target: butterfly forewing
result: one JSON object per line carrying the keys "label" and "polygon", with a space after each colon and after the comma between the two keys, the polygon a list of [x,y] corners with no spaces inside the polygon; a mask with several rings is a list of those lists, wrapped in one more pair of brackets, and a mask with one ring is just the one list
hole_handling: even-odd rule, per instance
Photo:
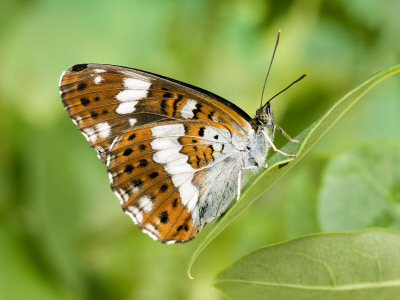
{"label": "butterfly forewing", "polygon": [[73,66],[62,75],[60,87],[63,103],[69,115],[87,139],[90,145],[98,151],[99,157],[107,166],[112,189],[119,198],[124,211],[129,214],[137,226],[155,239],[164,242],[184,242],[190,240],[207,223],[222,213],[226,208],[236,192],[237,185],[236,181],[239,170],[243,165],[241,151],[245,151],[246,137],[251,130],[250,117],[230,102],[208,92],[166,77],[134,69],[110,65],[92,64],[82,64]]}

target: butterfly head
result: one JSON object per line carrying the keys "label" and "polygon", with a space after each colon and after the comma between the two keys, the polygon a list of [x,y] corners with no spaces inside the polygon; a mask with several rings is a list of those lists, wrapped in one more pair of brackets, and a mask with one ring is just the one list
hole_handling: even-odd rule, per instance
{"label": "butterfly head", "polygon": [[256,112],[256,116],[255,119],[257,124],[268,128],[272,127],[274,125],[273,120],[273,114],[271,108],[270,102],[267,102],[264,106],[260,107]]}

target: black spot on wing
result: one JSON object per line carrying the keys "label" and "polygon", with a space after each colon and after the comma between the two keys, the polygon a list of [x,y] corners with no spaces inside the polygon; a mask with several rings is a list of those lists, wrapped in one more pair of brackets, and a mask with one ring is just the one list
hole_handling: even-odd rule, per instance
{"label": "black spot on wing", "polygon": [[146,167],[149,163],[146,159],[141,159],[139,162],[139,166],[142,167]]}
{"label": "black spot on wing", "polygon": [[163,184],[160,189],[161,192],[165,192],[168,188],[168,185],[167,184]]}
{"label": "black spot on wing", "polygon": [[133,170],[134,169],[132,165],[130,164],[129,164],[125,166],[124,171],[126,173],[130,174]]}
{"label": "black spot on wing", "polygon": [[91,111],[90,114],[93,119],[97,119],[98,115],[99,114],[93,111]]}
{"label": "black spot on wing", "polygon": [[182,94],[178,94],[178,95],[177,99],[174,100],[173,107],[173,114],[174,116],[178,108],[178,103],[183,99],[183,95]]}
{"label": "black spot on wing", "polygon": [[196,108],[192,111],[194,115],[193,119],[198,119],[198,118],[197,114],[202,111],[201,110],[202,105],[199,103],[198,102],[195,106]]}
{"label": "black spot on wing", "polygon": [[203,218],[203,217],[205,213],[208,208],[208,204],[207,202],[204,206],[200,207],[199,212],[199,217],[202,218]]}
{"label": "black spot on wing", "polygon": [[173,96],[172,93],[167,92],[163,94],[163,97],[166,98],[171,98]]}
{"label": "black spot on wing", "polygon": [[206,127],[201,127],[199,130],[198,135],[199,133],[199,136],[203,137],[204,136],[205,128]]}
{"label": "black spot on wing", "polygon": [[74,72],[82,71],[83,70],[87,68],[88,64],[77,64],[73,66],[72,66],[70,70]]}
{"label": "black spot on wing", "polygon": [[130,148],[129,148],[125,149],[125,151],[123,153],[124,156],[128,156],[134,151]]}
{"label": "black spot on wing", "polygon": [[166,107],[167,109],[167,100],[165,99],[164,98],[161,102],[161,111],[165,114],[167,114]]}
{"label": "black spot on wing", "polygon": [[201,162],[201,158],[197,155],[196,156],[196,163],[197,167],[199,167]]}
{"label": "black spot on wing", "polygon": [[132,183],[134,187],[137,187],[143,184],[143,181],[139,179],[136,179],[132,180]]}
{"label": "black spot on wing", "polygon": [[82,97],[81,100],[81,104],[84,106],[86,106],[90,104],[90,100],[88,98]]}
{"label": "black spot on wing", "polygon": [[164,224],[166,224],[168,222],[169,218],[168,212],[166,211],[164,211],[159,214],[160,222]]}
{"label": "black spot on wing", "polygon": [[156,178],[159,174],[158,172],[152,172],[149,176],[149,178],[153,178],[152,179]]}
{"label": "black spot on wing", "polygon": [[87,86],[87,84],[85,83],[81,83],[77,86],[77,90],[80,91],[86,88]]}

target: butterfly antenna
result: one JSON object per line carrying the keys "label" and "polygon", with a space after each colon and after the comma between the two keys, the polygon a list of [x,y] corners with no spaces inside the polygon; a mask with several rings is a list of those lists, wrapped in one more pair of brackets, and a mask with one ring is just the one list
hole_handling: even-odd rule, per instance
{"label": "butterfly antenna", "polygon": [[271,100],[275,98],[282,93],[288,89],[293,85],[301,80],[308,75],[310,74],[308,72],[304,74],[299,78],[293,82],[285,88],[275,95],[269,99],[263,107],[267,105]]}
{"label": "butterfly antenna", "polygon": [[266,76],[263,87],[262,91],[260,107],[264,106],[262,104],[262,102],[266,85],[267,80],[269,75],[274,58],[276,52],[280,37],[281,29],[279,29],[278,32],[276,41],[273,53],[270,62]]}

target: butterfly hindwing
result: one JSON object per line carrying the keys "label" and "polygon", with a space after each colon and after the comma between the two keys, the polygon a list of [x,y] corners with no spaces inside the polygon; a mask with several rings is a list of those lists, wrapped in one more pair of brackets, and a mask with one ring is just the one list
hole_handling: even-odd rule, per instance
{"label": "butterfly hindwing", "polygon": [[[164,122],[151,127],[147,126],[138,127],[125,131],[113,144],[107,161],[107,165],[112,188],[119,198],[124,209],[141,229],[148,227],[153,228],[153,234],[163,242],[176,241],[185,241],[191,238],[210,220],[221,214],[226,205],[221,203],[227,185],[231,185],[236,193],[236,181],[230,181],[230,177],[221,176],[222,172],[231,172],[233,161],[236,168],[241,166],[237,162],[238,152],[231,142],[231,135],[225,127],[218,124],[194,121],[184,122]],[[212,198],[215,203],[209,203]]]}

